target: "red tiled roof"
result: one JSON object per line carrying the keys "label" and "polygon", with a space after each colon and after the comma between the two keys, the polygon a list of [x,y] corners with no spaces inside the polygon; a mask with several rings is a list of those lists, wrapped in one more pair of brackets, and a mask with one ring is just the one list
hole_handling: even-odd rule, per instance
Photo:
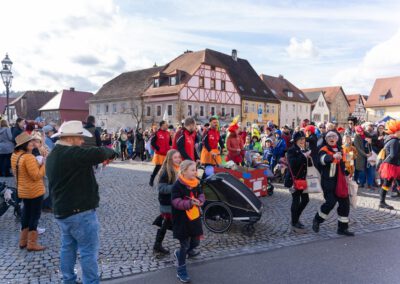
{"label": "red tiled roof", "polygon": [[88,105],[87,100],[91,98],[93,94],[89,92],[67,90],[63,90],[62,92],[58,94],[54,97],[40,109],[40,111],[53,110],[88,110]]}
{"label": "red tiled roof", "polygon": [[360,95],[362,94],[352,94],[350,95],[346,95],[348,101],[350,106],[349,107],[349,113],[353,113],[355,110],[356,104],[358,103],[360,96],[364,105],[364,100],[363,96]]}
{"label": "red tiled roof", "polygon": [[[276,97],[281,100],[301,102],[307,103],[311,103],[310,102],[303,92],[282,76],[277,77],[261,74],[260,77],[267,86],[272,91],[275,96]],[[293,97],[288,97],[287,92],[287,91],[291,91],[293,93]]]}
{"label": "red tiled roof", "polygon": [[[372,89],[369,97],[364,107],[377,107],[396,106],[400,106],[400,76],[395,77],[381,78],[377,78]],[[383,100],[380,99],[381,96],[385,96],[387,97]]]}

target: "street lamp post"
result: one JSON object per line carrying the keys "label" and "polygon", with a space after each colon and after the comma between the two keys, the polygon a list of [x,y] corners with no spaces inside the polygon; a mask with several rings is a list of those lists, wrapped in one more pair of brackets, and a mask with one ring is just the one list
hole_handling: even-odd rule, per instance
{"label": "street lamp post", "polygon": [[7,112],[7,121],[10,122],[9,113],[9,92],[12,82],[13,76],[11,71],[13,62],[10,59],[7,53],[5,57],[1,62],[2,66],[2,70],[0,71],[2,79],[3,82],[6,88]]}

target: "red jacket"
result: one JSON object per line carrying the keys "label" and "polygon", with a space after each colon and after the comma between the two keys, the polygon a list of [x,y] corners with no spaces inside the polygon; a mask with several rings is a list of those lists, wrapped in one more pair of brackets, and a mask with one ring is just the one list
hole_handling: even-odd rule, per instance
{"label": "red jacket", "polygon": [[159,154],[165,156],[170,149],[170,134],[167,130],[163,130],[159,129],[153,136],[151,140],[151,144],[156,154]]}
{"label": "red jacket", "polygon": [[216,129],[209,128],[204,134],[203,137],[203,145],[207,150],[209,152],[213,149],[218,149],[218,145],[219,143],[222,144],[222,142],[220,140],[220,134],[218,130]]}
{"label": "red jacket", "polygon": [[174,143],[173,148],[179,151],[181,155],[183,160],[190,160],[195,161],[199,159],[197,152],[195,149],[196,137],[196,135],[194,135],[185,128],[183,128],[176,132],[174,139]]}

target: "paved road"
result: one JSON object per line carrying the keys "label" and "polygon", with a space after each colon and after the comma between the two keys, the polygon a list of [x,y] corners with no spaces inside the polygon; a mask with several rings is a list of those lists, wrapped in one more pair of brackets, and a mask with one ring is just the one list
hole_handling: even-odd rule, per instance
{"label": "paved road", "polygon": [[[197,284],[206,283],[232,284],[236,283],[269,284],[279,283],[338,284],[353,284],[364,283],[395,284],[400,282],[400,255],[396,245],[400,235],[400,229],[389,230],[365,234],[351,238],[345,237],[278,249],[262,253],[241,256],[190,265],[189,270],[192,282]],[[128,284],[179,283],[176,278],[174,268],[168,268],[155,272],[147,273],[129,278],[103,282],[109,284]]]}
{"label": "paved road", "polygon": [[[173,266],[173,256],[158,258],[153,255],[152,250],[157,227],[151,225],[159,210],[156,189],[148,186],[149,177],[153,167],[147,164],[127,162],[117,162],[98,175],[101,199],[98,211],[101,227],[100,233],[101,243],[99,261],[102,280],[123,277]],[[278,186],[273,196],[261,198],[264,205],[263,217],[256,225],[256,231],[253,236],[247,237],[241,233],[242,224],[236,221],[229,232],[222,234],[213,234],[205,231],[205,239],[201,244],[202,255],[198,261],[210,260],[260,251],[273,250],[279,248],[329,239],[336,238],[337,215],[334,211],[323,225],[319,234],[314,234],[310,229],[312,218],[322,202],[322,195],[313,195],[301,219],[309,227],[309,233],[300,236],[291,232],[289,219],[291,198],[288,190]],[[46,228],[46,232],[40,236],[40,242],[48,247],[45,251],[32,253],[18,249],[18,237],[19,225],[10,212],[0,217],[0,283],[41,283],[59,283],[59,230],[51,214],[43,214],[38,225]],[[400,228],[400,211],[378,210],[378,194],[360,191],[359,208],[350,211],[351,227],[360,234],[369,232],[394,228]],[[178,248],[178,243],[168,232],[164,245],[171,250]],[[399,210],[400,200],[387,199],[389,203]]]}

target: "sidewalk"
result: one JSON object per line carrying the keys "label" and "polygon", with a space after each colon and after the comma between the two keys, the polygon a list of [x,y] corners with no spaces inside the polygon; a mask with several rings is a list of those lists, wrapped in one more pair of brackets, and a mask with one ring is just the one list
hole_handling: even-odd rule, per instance
{"label": "sidewalk", "polygon": [[[400,233],[400,229],[396,229],[359,235],[353,238],[345,237],[295,246],[287,247],[263,253],[229,258],[189,265],[188,270],[192,279],[192,283],[216,283],[223,284],[246,283],[259,284],[289,283],[328,284],[389,283],[399,283],[400,275],[399,265],[400,261],[399,251],[396,247]],[[165,283],[180,283],[175,277],[175,268],[167,268],[161,270],[127,278],[102,282],[110,284],[119,284],[138,283],[142,284]]]}

